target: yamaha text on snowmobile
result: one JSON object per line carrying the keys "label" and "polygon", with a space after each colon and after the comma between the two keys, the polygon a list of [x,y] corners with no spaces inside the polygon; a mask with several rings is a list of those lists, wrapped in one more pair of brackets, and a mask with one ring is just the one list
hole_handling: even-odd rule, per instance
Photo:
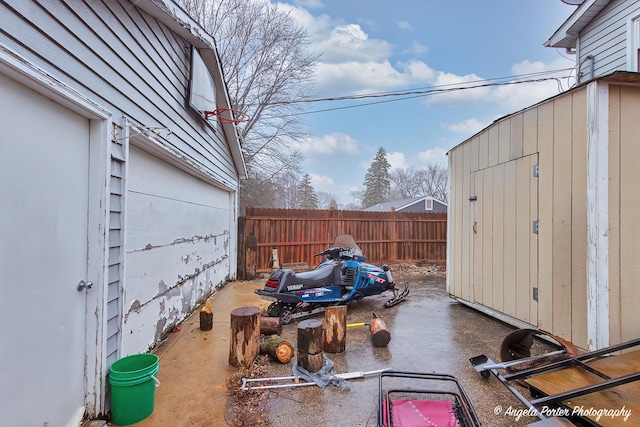
{"label": "yamaha text on snowmobile", "polygon": [[280,269],[272,273],[263,288],[254,292],[266,299],[275,301],[267,308],[267,316],[280,317],[283,324],[288,324],[293,320],[323,312],[327,306],[341,305],[353,300],[358,300],[368,296],[377,295],[389,290],[393,292],[393,297],[384,304],[386,308],[400,303],[408,294],[410,289],[406,285],[400,293],[396,287],[389,268],[386,264],[381,268],[366,263],[366,258],[351,235],[341,235],[335,238],[334,246],[314,256],[324,256],[322,262],[312,271],[296,273],[289,269]]}

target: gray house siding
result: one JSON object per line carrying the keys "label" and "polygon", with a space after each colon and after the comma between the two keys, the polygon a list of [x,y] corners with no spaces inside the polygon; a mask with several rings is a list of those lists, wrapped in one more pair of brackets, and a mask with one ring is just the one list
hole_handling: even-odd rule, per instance
{"label": "gray house siding", "polygon": [[[86,170],[89,192],[82,207],[72,210],[89,216],[82,239],[58,237],[63,244],[70,240],[88,248],[86,267],[70,281],[45,283],[53,291],[72,302],[84,298],[85,332],[80,331],[83,321],[67,322],[77,327],[66,335],[87,334],[76,341],[85,348],[84,362],[59,370],[57,375],[74,374],[65,388],[75,388],[79,371],[85,375],[84,402],[69,393],[58,393],[63,403],[40,401],[38,413],[31,414],[39,426],[63,418],[73,421],[64,425],[77,425],[81,415],[96,416],[109,410],[107,374],[110,365],[120,357],[144,351],[159,343],[163,333],[190,314],[201,301],[236,274],[237,208],[239,181],[246,173],[235,127],[205,122],[198,112],[188,108],[192,49],[197,49],[214,81],[217,107],[230,107],[212,39],[171,0],[0,0],[0,83],[25,97],[30,90],[45,96],[25,111],[13,111],[6,97],[2,113],[16,135],[28,135],[22,122],[35,123],[38,115],[47,117],[48,128],[29,138],[37,149],[23,148],[20,154],[36,162],[77,162],[58,148],[59,159],[48,153],[70,137],[65,123],[59,120],[52,122],[56,112],[79,119],[87,127],[73,142],[89,151],[85,164],[65,170]],[[177,177],[184,186],[170,180],[165,188],[183,192],[175,210],[169,210],[171,218],[179,218],[188,225],[180,229],[178,221],[161,223],[157,208],[170,206],[162,194],[146,193],[136,199],[131,177],[150,182],[165,176]],[[13,393],[18,381],[24,390],[34,389],[48,365],[34,366],[31,379],[20,378],[19,371],[9,372],[0,385],[0,394]],[[40,341],[36,335],[23,344],[21,332],[16,330],[4,341],[13,351],[6,357],[23,358]],[[134,231],[141,240],[159,230],[171,236],[163,245],[129,246]],[[157,273],[162,268],[168,266],[160,282],[164,287],[127,273],[145,270]],[[196,219],[186,214],[196,199],[209,197],[207,209]],[[2,248],[7,261],[22,265],[32,261],[11,250],[9,240]],[[49,271],[65,271],[84,256],[64,258]],[[59,197],[47,207],[49,212],[66,212],[72,209]],[[143,150],[150,163],[136,164],[130,156],[130,149]],[[15,424],[22,414],[16,407],[4,419]],[[91,289],[75,290],[79,279],[95,282]],[[65,360],[65,349],[61,345],[51,359]],[[25,194],[39,183],[30,182],[18,188]],[[71,182],[85,182],[81,178],[58,185],[63,194]],[[29,302],[16,298],[14,311]],[[145,296],[135,308],[130,302],[139,295]],[[171,259],[162,250],[172,248]],[[75,347],[66,352],[81,355]],[[60,319],[46,319],[52,326]],[[175,258],[183,262],[176,268]]]}
{"label": "gray house siding", "polygon": [[426,212],[424,211],[433,212],[447,212],[447,206],[442,204],[435,200],[432,201],[432,209],[426,209],[426,205],[427,201],[425,200],[420,201],[405,208],[401,210],[404,212]]}
{"label": "gray house siding", "polygon": [[0,42],[33,61],[46,70],[50,71],[66,84],[94,97],[96,101],[117,111],[140,125],[171,129],[171,142],[181,155],[196,161],[223,183],[236,188],[237,174],[229,146],[225,143],[220,131],[214,131],[194,114],[190,119],[182,114],[189,85],[190,53],[191,46],[156,20],[128,2],[115,1],[41,1],[10,0],[0,6],[4,31],[0,35]]}
{"label": "gray house siding", "polygon": [[[0,15],[4,30],[0,34],[0,42],[47,70],[71,87],[94,98],[99,103],[114,111],[114,121],[120,121],[119,115],[143,127],[159,128],[158,132],[166,134],[165,128],[171,130],[170,140],[177,155],[201,166],[205,173],[231,189],[237,191],[237,172],[230,149],[219,129],[214,130],[194,114],[190,117],[184,114],[185,102],[188,93],[191,45],[153,18],[130,3],[115,0],[99,1],[38,1],[10,0],[0,5]],[[121,287],[124,234],[122,230],[123,182],[125,165],[124,146],[117,139],[112,144],[111,165],[108,276],[108,316],[107,331],[108,363],[116,360],[121,308],[118,291]],[[128,133],[128,129],[119,127],[120,137]]]}
{"label": "gray house siding", "polygon": [[125,146],[115,138],[110,145],[111,149],[110,158],[110,192],[109,215],[109,238],[107,278],[106,283],[107,288],[106,331],[106,349],[105,354],[108,367],[118,359],[119,344],[121,340],[122,309],[122,301],[120,297],[120,291],[122,287],[123,268],[125,252],[123,247],[124,235],[124,206],[125,200],[124,196],[126,187],[124,182],[125,176]]}
{"label": "gray house siding", "polygon": [[627,51],[627,45],[631,42],[628,38],[627,20],[640,14],[640,3],[632,0],[614,0],[603,9],[594,20],[587,25],[580,34],[578,45],[578,62],[580,70],[580,82],[584,82],[594,77],[604,76],[618,70],[623,71],[636,71],[631,69],[631,64],[628,64]]}

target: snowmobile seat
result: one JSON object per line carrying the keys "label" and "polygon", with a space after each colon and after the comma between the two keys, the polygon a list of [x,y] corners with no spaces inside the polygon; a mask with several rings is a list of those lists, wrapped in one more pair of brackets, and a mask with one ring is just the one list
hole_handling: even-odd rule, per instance
{"label": "snowmobile seat", "polygon": [[333,285],[336,281],[336,264],[332,263],[326,263],[324,264],[320,264],[316,269],[306,272],[296,273],[292,271],[288,271],[285,273],[288,277],[285,279],[287,284],[302,284],[304,289],[322,286],[328,286]]}

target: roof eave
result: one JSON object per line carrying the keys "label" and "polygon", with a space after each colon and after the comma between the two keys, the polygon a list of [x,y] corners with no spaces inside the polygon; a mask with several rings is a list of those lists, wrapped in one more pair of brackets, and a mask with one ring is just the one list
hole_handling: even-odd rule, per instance
{"label": "roof eave", "polygon": [[585,0],[560,27],[544,44],[545,47],[564,48],[576,48],[579,34],[611,0]]}

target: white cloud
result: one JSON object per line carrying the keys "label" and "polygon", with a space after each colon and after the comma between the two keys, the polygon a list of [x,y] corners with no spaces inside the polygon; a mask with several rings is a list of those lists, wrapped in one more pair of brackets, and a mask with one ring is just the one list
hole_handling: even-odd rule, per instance
{"label": "white cloud", "polygon": [[398,28],[404,29],[407,30],[414,30],[414,28],[409,22],[405,21],[401,21],[397,23]]}
{"label": "white cloud", "polygon": [[310,173],[311,183],[316,192],[323,192],[334,195],[338,203],[349,203],[354,201],[350,195],[354,191],[358,190],[360,187],[347,185],[340,183],[336,183],[333,178],[323,175]]}
{"label": "white cloud", "polygon": [[446,154],[448,152],[442,148],[429,149],[429,150],[422,151],[418,154],[418,158],[423,164],[439,164],[445,166],[449,165]]}
{"label": "white cloud", "polygon": [[472,135],[476,133],[485,128],[488,124],[481,122],[474,118],[469,119],[461,122],[455,123],[443,123],[442,127],[452,132],[467,135]]}
{"label": "white cloud", "polygon": [[[309,174],[312,186],[316,189],[323,188],[331,188],[335,183],[332,178],[325,175],[320,175],[311,173]],[[323,189],[319,191],[324,191]]]}
{"label": "white cloud", "polygon": [[324,8],[325,4],[320,0],[296,0],[295,3],[297,6],[308,9],[315,9]]}
{"label": "white cloud", "polygon": [[297,149],[306,157],[317,155],[330,155],[336,153],[343,153],[355,154],[359,153],[359,145],[357,140],[349,135],[342,133],[333,133],[320,136],[309,137],[302,141],[295,144]]}
{"label": "white cloud", "polygon": [[429,51],[428,47],[416,41],[412,42],[412,43],[410,48],[403,50],[402,54],[411,55],[415,55],[420,56],[425,54]]}
{"label": "white cloud", "polygon": [[[425,62],[416,59],[392,64],[393,47],[387,40],[370,38],[361,25],[336,20],[327,15],[312,16],[306,8],[280,4],[282,8],[287,8],[300,25],[308,31],[312,42],[310,48],[321,55],[317,69],[317,89],[328,96],[366,93],[387,90],[431,86],[438,90],[444,90],[425,97],[424,102],[426,106],[478,103],[494,103],[506,113],[526,107],[558,93],[558,82],[552,81],[512,85],[474,88],[445,92],[450,89],[480,85],[484,83],[483,77],[473,74],[460,75],[432,68]],[[515,75],[572,67],[574,62],[564,57],[548,64],[526,61],[514,65],[511,72]],[[410,46],[403,49],[401,53],[419,56],[427,52],[427,47],[415,41]],[[297,4],[320,5],[320,0],[301,0]],[[409,22],[403,21],[397,25],[404,29],[413,28]],[[568,84],[563,81],[563,89],[567,90]]]}
{"label": "white cloud", "polygon": [[404,169],[408,168],[406,159],[404,153],[398,152],[394,152],[392,153],[387,153],[387,160],[391,166],[389,170],[400,169]]}
{"label": "white cloud", "polygon": [[[560,80],[560,77],[568,75],[566,71],[556,75],[559,80],[550,80],[542,82],[500,86],[493,89],[490,99],[495,102],[505,111],[516,111],[529,106],[567,90],[575,81]],[[571,68],[575,65],[574,61],[562,57],[551,63],[547,64],[540,62],[535,62],[525,61],[515,64],[512,68],[513,75],[524,75],[532,73],[539,73],[562,69]],[[531,76],[530,79],[548,78],[553,76],[548,75]]]}
{"label": "white cloud", "polygon": [[322,53],[320,62],[325,64],[328,63],[359,62],[384,61],[387,57],[391,55],[391,48],[390,44],[383,40],[377,39],[370,39],[358,24],[337,25],[328,36],[314,45],[313,49]]}

